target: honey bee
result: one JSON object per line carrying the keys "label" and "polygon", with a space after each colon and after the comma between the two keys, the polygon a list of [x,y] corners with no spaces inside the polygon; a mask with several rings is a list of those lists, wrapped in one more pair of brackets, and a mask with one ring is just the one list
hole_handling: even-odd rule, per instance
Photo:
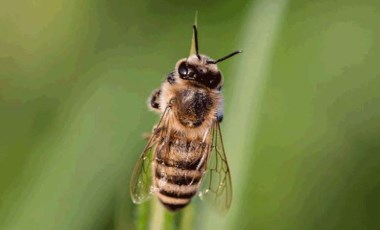
{"label": "honey bee", "polygon": [[241,52],[237,51],[219,59],[214,60],[203,54],[199,54],[198,49],[197,27],[193,25],[193,43],[195,47],[194,54],[177,62],[174,71],[169,74],[159,89],[154,90],[149,100],[149,107],[162,115],[159,122],[153,129],[148,142],[139,159],[134,169],[131,180],[130,189],[131,197],[134,203],[141,203],[147,200],[154,194],[163,205],[170,211],[177,211],[188,205],[193,197],[198,193],[200,197],[210,201],[221,211],[227,211],[231,205],[232,197],[232,189],[230,171],[224,149],[220,126],[223,119],[223,100],[221,92],[223,84],[223,76],[216,64]]}

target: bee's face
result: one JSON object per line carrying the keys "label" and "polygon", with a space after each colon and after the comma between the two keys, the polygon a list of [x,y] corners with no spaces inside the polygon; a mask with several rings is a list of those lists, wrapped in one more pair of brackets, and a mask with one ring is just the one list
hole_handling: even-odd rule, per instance
{"label": "bee's face", "polygon": [[208,57],[204,55],[192,55],[186,59],[182,59],[176,63],[176,72],[180,79],[184,80],[193,81],[207,87],[211,89],[220,89],[222,85],[222,74],[218,69],[217,65],[213,63],[213,60]]}

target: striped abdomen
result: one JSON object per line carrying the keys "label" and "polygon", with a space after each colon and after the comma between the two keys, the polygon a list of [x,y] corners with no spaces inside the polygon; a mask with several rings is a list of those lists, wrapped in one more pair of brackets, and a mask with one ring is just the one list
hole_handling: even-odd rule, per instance
{"label": "striped abdomen", "polygon": [[155,177],[154,184],[157,189],[156,193],[158,198],[165,207],[172,211],[175,211],[184,207],[188,204],[193,196],[197,193],[202,176],[205,169],[207,158],[207,152],[208,145],[198,140],[189,141],[184,138],[173,137],[170,141],[163,140],[157,144],[156,150],[156,156],[153,169]]}

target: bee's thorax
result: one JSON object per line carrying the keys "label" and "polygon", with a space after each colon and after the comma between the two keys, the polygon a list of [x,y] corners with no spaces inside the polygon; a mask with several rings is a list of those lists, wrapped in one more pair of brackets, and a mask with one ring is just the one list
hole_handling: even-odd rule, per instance
{"label": "bee's thorax", "polygon": [[178,92],[174,103],[174,109],[176,118],[183,126],[191,128],[192,127],[199,127],[205,120],[210,111],[213,106],[213,102],[211,97],[206,90],[198,88],[188,88],[182,91]]}
{"label": "bee's thorax", "polygon": [[189,136],[193,136],[195,137],[202,134],[206,130],[210,128],[213,123],[217,120],[217,116],[222,106],[222,100],[221,91],[214,89],[210,89],[198,86],[188,81],[182,81],[175,84],[170,84],[169,82],[165,82],[162,87],[160,98],[160,108],[162,112],[170,100],[174,101],[171,108],[173,128],[179,131],[186,132]]}

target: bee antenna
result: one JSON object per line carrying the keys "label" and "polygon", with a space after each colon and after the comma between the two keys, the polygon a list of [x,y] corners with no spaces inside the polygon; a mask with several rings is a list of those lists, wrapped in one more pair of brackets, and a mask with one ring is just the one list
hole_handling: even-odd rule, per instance
{"label": "bee antenna", "polygon": [[194,39],[195,46],[196,56],[197,56],[200,61],[201,59],[201,58],[199,54],[198,43],[198,36],[197,29],[196,25],[193,25]]}
{"label": "bee antenna", "polygon": [[215,61],[208,60],[207,63],[208,64],[215,64],[219,62],[221,62],[235,55],[243,52],[242,50],[239,50],[235,51]]}

